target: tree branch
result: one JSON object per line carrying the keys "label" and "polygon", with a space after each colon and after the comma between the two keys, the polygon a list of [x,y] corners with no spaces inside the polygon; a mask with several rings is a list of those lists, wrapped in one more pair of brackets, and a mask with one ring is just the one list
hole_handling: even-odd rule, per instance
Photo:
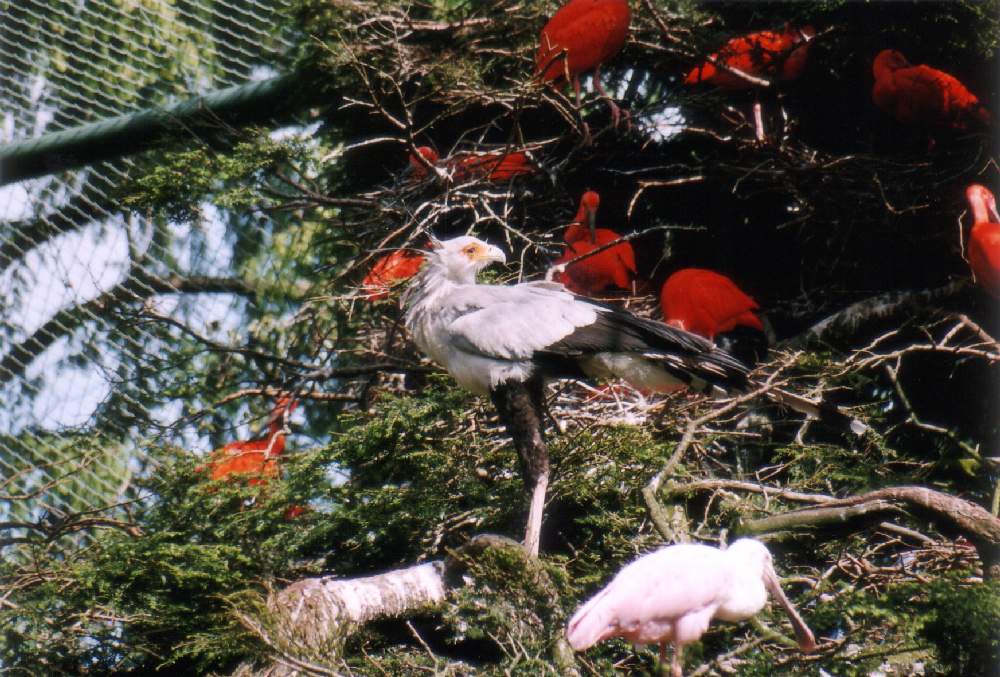
{"label": "tree branch", "polygon": [[190,277],[173,276],[166,278],[158,277],[135,268],[125,281],[87,302],[60,310],[26,339],[10,349],[0,362],[0,386],[22,376],[30,363],[61,337],[69,335],[78,327],[94,316],[106,317],[125,304],[140,302],[159,294],[186,293],[225,293],[252,296],[255,292],[251,286],[239,279],[196,276]]}
{"label": "tree branch", "polygon": [[854,497],[829,501],[821,505],[774,515],[742,524],[740,532],[754,534],[784,530],[812,529],[848,524],[869,516],[889,512],[899,513],[911,510],[939,524],[946,524],[966,537],[975,545],[984,565],[984,578],[1000,578],[1000,520],[985,509],[969,501],[919,486],[902,486],[885,488]]}
{"label": "tree branch", "polygon": [[[522,558],[522,563],[531,580],[542,590],[550,590],[551,584],[544,570],[517,542],[502,536],[482,534],[474,537],[444,560],[437,560],[372,576],[349,579],[328,576],[300,580],[269,597],[263,617],[255,617],[237,609],[237,616],[243,625],[266,643],[272,652],[275,663],[259,671],[244,663],[234,674],[275,677],[299,674],[336,674],[330,667],[345,637],[363,624],[378,619],[406,616],[421,611],[434,609],[445,603],[450,590],[467,585],[469,580],[465,573],[470,563],[481,558],[489,551],[500,550]],[[556,640],[553,659],[565,674],[576,674],[571,652],[563,640]],[[562,655],[569,651],[569,659]]]}
{"label": "tree branch", "polygon": [[50,212],[46,214],[4,224],[2,241],[0,241],[0,272],[16,261],[22,259],[27,252],[45,242],[62,234],[79,230],[94,221],[107,218],[120,211],[108,197],[98,188],[88,182],[80,191]]}

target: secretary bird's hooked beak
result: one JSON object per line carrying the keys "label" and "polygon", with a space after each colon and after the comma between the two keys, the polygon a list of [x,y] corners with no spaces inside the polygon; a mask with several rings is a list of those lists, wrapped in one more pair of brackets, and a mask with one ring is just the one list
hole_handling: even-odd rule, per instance
{"label": "secretary bird's hooked beak", "polygon": [[487,245],[486,250],[479,255],[480,258],[485,264],[494,263],[506,264],[506,257],[504,252],[500,248],[493,245]]}
{"label": "secretary bird's hooked beak", "polygon": [[780,586],[779,580],[771,562],[765,562],[763,575],[765,586],[785,610],[791,621],[800,650],[804,653],[811,653],[816,647],[816,642],[813,634],[799,614],[793,604],[785,595]]}

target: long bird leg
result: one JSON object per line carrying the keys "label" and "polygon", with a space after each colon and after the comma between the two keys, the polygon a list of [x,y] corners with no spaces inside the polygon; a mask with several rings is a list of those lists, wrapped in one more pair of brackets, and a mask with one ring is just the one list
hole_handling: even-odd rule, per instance
{"label": "long bird leg", "polygon": [[675,643],[671,666],[671,673],[672,677],[683,677],[682,671],[683,672],[682,658],[683,646],[679,643]]}
{"label": "long bird leg", "polygon": [[543,418],[543,384],[539,378],[526,383],[513,381],[499,385],[491,391],[491,397],[520,457],[523,478],[530,495],[530,504],[524,546],[532,557],[538,556],[545,497],[550,475],[549,457],[546,444],[542,435]]}
{"label": "long bird leg", "polygon": [[[611,110],[612,120],[612,125],[615,129],[619,125],[622,113],[620,108],[604,89],[601,83],[600,74],[600,64],[598,64],[593,74],[592,79],[595,89],[601,97],[607,100]],[[624,111],[629,128],[631,125],[631,120],[628,111]]]}
{"label": "long bird leg", "polygon": [[659,675],[663,675],[666,667],[666,642],[659,642],[659,651],[656,674]]}
{"label": "long bird leg", "polygon": [[753,106],[753,110],[756,140],[760,143],[764,143],[765,139],[765,134],[763,122],[762,109],[760,102],[756,101]]}
{"label": "long bird leg", "polygon": [[584,133],[584,144],[589,145],[591,141],[589,126],[583,117],[581,98],[581,86],[578,74],[572,77],[572,84],[575,94],[575,99],[577,111],[580,117],[581,123]]}

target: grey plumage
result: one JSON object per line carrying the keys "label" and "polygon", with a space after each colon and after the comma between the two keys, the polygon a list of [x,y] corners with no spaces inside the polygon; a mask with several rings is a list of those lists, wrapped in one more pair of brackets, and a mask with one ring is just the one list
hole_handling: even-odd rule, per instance
{"label": "grey plumage", "polygon": [[700,336],[571,294],[560,283],[532,282],[506,286],[476,284],[474,274],[491,262],[503,260],[502,251],[470,236],[439,242],[404,298],[406,325],[422,350],[449,370],[460,384],[481,395],[510,380],[527,381],[533,377],[620,377],[641,388],[666,391],[686,385],[702,391],[712,384],[728,389],[746,387],[747,367]]}
{"label": "grey plumage", "polygon": [[[424,265],[404,295],[405,323],[418,347],[452,374],[459,384],[474,392],[491,396],[521,458],[523,475],[531,497],[524,547],[534,556],[538,553],[543,509],[550,468],[542,427],[542,406],[544,379],[556,377],[618,377],[639,388],[664,391],[686,386],[696,389],[745,389],[750,384],[747,368],[735,358],[700,336],[571,294],[560,283],[532,282],[506,286],[476,284],[476,273],[492,262],[505,262],[503,251],[472,236],[436,242]],[[768,396],[812,416],[839,410],[773,389]]]}

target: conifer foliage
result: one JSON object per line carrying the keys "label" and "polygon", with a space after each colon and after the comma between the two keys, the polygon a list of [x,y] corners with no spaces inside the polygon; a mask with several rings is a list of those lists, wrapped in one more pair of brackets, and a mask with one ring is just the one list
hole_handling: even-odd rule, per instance
{"label": "conifer foliage", "polygon": [[[223,215],[235,248],[231,271],[249,283],[246,320],[228,344],[140,303],[128,311],[163,340],[171,364],[118,387],[183,404],[184,415],[144,449],[151,459],[132,494],[102,523],[72,522],[90,535],[86,545],[55,558],[47,546],[65,535],[52,515],[34,526],[19,558],[0,563],[0,668],[37,674],[524,674],[653,673],[657,656],[616,640],[575,655],[563,639],[568,616],[627,563],[667,542],[730,542],[740,535],[766,539],[788,592],[817,637],[817,651],[803,657],[779,608],[767,608],[754,625],[715,625],[684,653],[686,674],[868,674],[879,668],[893,674],[987,674],[1000,658],[1000,448],[1000,321],[995,300],[975,285],[963,254],[972,220],[964,212],[967,185],[1000,186],[994,126],[909,126],[874,105],[872,59],[886,48],[961,79],[986,110],[997,111],[998,2],[861,3],[836,1],[764,3],[631,0],[631,28],[623,50],[600,67],[605,91],[622,109],[617,126],[606,100],[585,85],[579,108],[571,87],[539,82],[534,63],[540,29],[562,3],[540,0],[300,0],[294,18],[306,106],[281,134],[246,128],[145,156],[124,200],[130,208],[190,221],[210,204]],[[603,299],[660,320],[660,289],[675,271],[699,267],[725,275],[755,302],[764,327],[740,358],[756,361],[754,381],[838,404],[869,424],[861,438],[750,396],[715,399],[683,392],[651,395],[615,383],[550,383],[546,433],[553,469],[538,560],[508,541],[523,534],[527,505],[514,451],[488,400],[467,394],[416,349],[402,328],[398,287],[367,289],[362,281],[387,253],[470,232],[505,249],[509,264],[483,276],[495,284],[541,278],[568,249],[563,236],[586,190],[600,192],[599,225],[627,237],[635,256],[635,289],[601,291]],[[264,483],[241,475],[213,482],[197,469],[206,459],[169,433],[200,419],[208,429],[240,402],[264,417],[277,396],[288,393],[299,399],[279,467]],[[769,78],[765,68],[747,88],[720,88],[686,76],[735,37],[811,26],[808,54],[793,79]],[[304,594],[323,582],[408,572],[427,563],[443,593],[417,591],[358,613]],[[527,169],[497,177],[444,161],[422,162],[426,146],[440,159],[525,153]],[[281,285],[263,283],[265,257],[280,260]],[[269,237],[243,227],[250,219],[267,221]]]}

